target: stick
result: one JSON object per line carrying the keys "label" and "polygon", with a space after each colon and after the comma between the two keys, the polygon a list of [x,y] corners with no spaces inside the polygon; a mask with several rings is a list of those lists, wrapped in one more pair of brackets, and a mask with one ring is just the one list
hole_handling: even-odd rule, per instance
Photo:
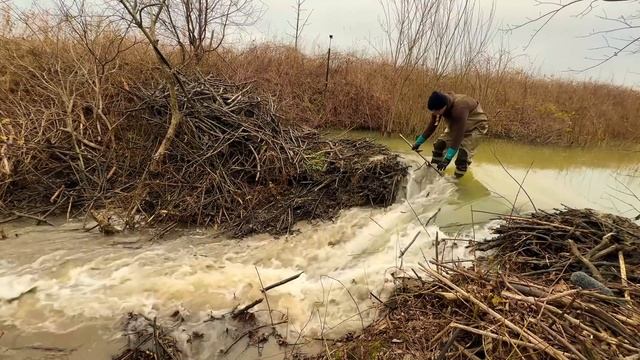
{"label": "stick", "polygon": [[610,241],[615,234],[616,233],[609,233],[603,237],[600,243],[589,251],[586,257],[589,259],[592,259],[594,255],[603,250],[610,244]]}
{"label": "stick", "polygon": [[605,281],[598,269],[587,259],[581,254],[577,246],[573,240],[568,240],[568,244],[570,247],[572,254],[586,266],[598,281],[604,284]]}
{"label": "stick", "polygon": [[430,239],[430,237],[429,233],[427,229],[427,224],[423,223],[419,216],[411,204],[408,199],[406,201],[412,211],[414,215],[425,231],[425,232]]}
{"label": "stick", "polygon": [[264,301],[264,298],[260,298],[249,304],[243,307],[242,308],[232,312],[231,316],[232,318],[236,318],[241,315],[247,312],[251,309],[260,304]]}
{"label": "stick", "polygon": [[385,306],[387,305],[377,296],[372,292],[368,293],[376,300],[381,303],[384,307]]}
{"label": "stick", "polygon": [[149,241],[152,242],[160,239],[166,235],[168,233],[178,226],[178,222],[173,222],[164,228],[154,235],[153,235]]}
{"label": "stick", "polygon": [[305,272],[300,272],[299,274],[295,275],[263,288],[261,291],[264,293],[268,292],[268,291],[285,284],[297,279]]}
{"label": "stick", "polygon": [[273,320],[271,308],[269,303],[268,296],[264,288],[264,285],[262,280],[258,269],[255,265],[255,269],[258,276],[261,287],[261,292],[263,293],[267,306],[270,319],[272,327],[273,325],[274,327],[274,322]]}
{"label": "stick", "polygon": [[157,318],[155,317],[154,316],[152,325],[153,333],[153,339],[154,349],[155,355],[154,353],[154,358],[157,358],[158,355],[160,355],[160,350],[158,346],[158,337],[156,323]]}
{"label": "stick", "polygon": [[439,234],[440,233],[436,232],[435,245],[435,250],[436,264],[436,268],[438,272],[440,272],[440,268],[438,264],[440,262],[439,255]]}
{"label": "stick", "polygon": [[0,220],[0,224],[3,224],[11,222],[16,220],[20,218],[19,216],[14,216],[10,217],[6,219]]}
{"label": "stick", "polygon": [[349,290],[344,284],[342,281],[333,277],[326,275],[326,277],[335,281],[339,283],[344,289],[350,297],[352,300],[358,312],[358,314],[360,318],[363,332],[365,329],[364,319],[358,303],[353,295]]}
{"label": "stick", "polygon": [[618,254],[620,266],[620,271],[622,282],[622,286],[625,290],[624,291],[624,296],[626,300],[630,300],[630,295],[628,287],[628,283],[626,267],[624,255],[623,251],[619,251]]}
{"label": "stick", "polygon": [[[417,151],[414,151],[426,162],[424,163],[435,171],[442,177],[445,175],[439,171],[436,167],[421,154]],[[402,139],[412,148],[414,146],[401,134],[399,134]]]}
{"label": "stick", "polygon": [[399,256],[399,258],[403,258],[403,257],[409,249],[415,242],[419,236],[421,232],[422,231],[418,231],[415,235],[411,242],[402,250]]}
{"label": "stick", "polygon": [[426,266],[421,266],[434,277],[447,285],[459,293],[467,297],[472,302],[478,306],[488,314],[500,321],[512,330],[521,335],[526,339],[534,343],[535,344],[528,344],[534,346],[538,349],[543,351],[550,355],[551,357],[563,360],[568,360],[565,354],[556,349],[534,334],[531,333],[524,329],[520,328],[510,321],[495,311],[490,308],[485,304],[463,290],[445,277]]}
{"label": "stick", "polygon": [[48,224],[50,226],[55,226],[54,224],[45,219],[44,218],[28,214],[12,211],[12,214],[18,217],[22,217],[31,219],[36,220],[40,223],[40,222]]}
{"label": "stick", "polygon": [[549,294],[535,288],[518,284],[508,284],[510,285],[515,289],[525,295],[539,298],[543,298],[548,296]]}
{"label": "stick", "polygon": [[434,336],[429,339],[428,346],[431,347],[435,344],[449,331],[451,326],[454,323],[452,322],[441,330],[441,331]]}
{"label": "stick", "polygon": [[604,257],[610,254],[624,249],[624,245],[618,244],[616,245],[612,245],[606,249],[601,251],[593,256],[591,260],[596,261],[603,257]]}
{"label": "stick", "polygon": [[[523,186],[524,181],[524,179],[522,183],[517,180],[507,169],[495,152],[495,149],[492,151],[495,158],[498,162],[502,168],[515,183],[519,186],[519,190],[522,190],[525,194],[533,207],[534,211],[538,213],[538,210],[530,195],[529,194]],[[530,169],[533,165],[533,163],[532,163]],[[526,175],[525,178],[526,180]]]}

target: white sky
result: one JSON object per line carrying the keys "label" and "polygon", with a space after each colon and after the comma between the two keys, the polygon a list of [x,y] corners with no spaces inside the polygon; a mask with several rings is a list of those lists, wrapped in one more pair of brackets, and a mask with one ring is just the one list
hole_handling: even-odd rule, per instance
{"label": "white sky", "polygon": [[[570,69],[583,69],[595,63],[587,57],[597,57],[599,53],[588,50],[603,45],[603,38],[596,37],[585,39],[580,37],[595,31],[607,28],[613,25],[598,18],[605,10],[610,18],[624,14],[637,13],[640,9],[640,2],[627,2],[605,3],[600,0],[600,6],[583,18],[573,16],[583,8],[568,9],[549,23],[527,49],[523,48],[537,27],[531,26],[515,31],[510,34],[502,33],[513,53],[520,55],[517,60],[519,65],[545,74],[580,79],[594,79],[637,87],[640,87],[640,55],[621,56],[595,69],[583,73],[569,72]],[[380,40],[381,34],[379,22],[381,15],[381,8],[378,0],[307,0],[306,7],[312,11],[310,22],[303,35],[305,46],[317,50],[326,49],[329,33],[334,35],[334,47],[348,51],[370,51],[370,44]],[[287,34],[291,33],[288,23],[294,20],[293,0],[264,0],[267,9],[265,15],[257,27],[261,37],[286,41],[292,41]],[[501,28],[523,23],[528,18],[536,17],[545,9],[535,5],[535,0],[496,0],[496,23]],[[479,0],[487,8],[491,7],[492,0]]]}
{"label": "white sky", "polygon": [[[640,89],[640,54],[620,56],[605,64],[590,71],[577,73],[568,70],[575,69],[583,69],[595,63],[587,57],[597,57],[598,53],[590,49],[604,45],[600,37],[579,38],[594,31],[610,28],[612,24],[597,18],[606,12],[609,17],[616,17],[623,14],[637,14],[640,10],[640,1],[622,2],[608,2],[598,1],[599,6],[588,15],[582,18],[574,17],[582,8],[567,9],[548,24],[528,48],[523,49],[537,25],[517,30],[510,34],[501,33],[510,48],[517,56],[517,63],[521,66],[544,74],[579,79],[591,79],[636,87]],[[372,53],[371,43],[378,43],[381,39],[380,21],[381,7],[378,0],[307,0],[305,7],[312,11],[310,22],[303,35],[303,44],[305,49],[317,52],[326,50],[329,33],[334,35],[333,47],[342,51]],[[289,22],[293,22],[295,14],[292,7],[296,0],[262,0],[265,6],[265,12],[263,17],[250,32],[250,36],[254,41],[271,40],[291,42]],[[546,8],[535,5],[535,0],[496,0],[496,24],[502,28],[521,23],[530,18],[538,16]],[[33,0],[9,0],[20,5],[30,4]],[[482,6],[489,8],[493,0],[479,0]],[[51,0],[35,0],[39,4],[47,3]]]}

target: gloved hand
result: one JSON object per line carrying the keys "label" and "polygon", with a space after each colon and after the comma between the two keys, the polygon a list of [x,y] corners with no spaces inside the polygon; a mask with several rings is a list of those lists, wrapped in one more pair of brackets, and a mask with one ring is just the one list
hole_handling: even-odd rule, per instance
{"label": "gloved hand", "polygon": [[440,171],[444,171],[448,166],[452,160],[455,156],[458,150],[453,148],[448,148],[447,152],[444,158],[441,162],[437,164],[437,169]]}
{"label": "gloved hand", "polygon": [[412,146],[412,150],[414,151],[418,151],[418,150],[422,144],[424,144],[426,141],[426,137],[425,139],[424,135],[419,135],[416,140],[415,144]]}
{"label": "gloved hand", "polygon": [[442,172],[443,171],[447,168],[450,163],[451,160],[447,160],[446,158],[437,164],[437,170]]}

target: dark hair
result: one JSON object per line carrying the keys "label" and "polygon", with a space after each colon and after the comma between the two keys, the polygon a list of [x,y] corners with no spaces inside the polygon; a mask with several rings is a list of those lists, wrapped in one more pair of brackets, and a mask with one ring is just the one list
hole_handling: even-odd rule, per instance
{"label": "dark hair", "polygon": [[448,105],[448,97],[444,94],[440,92],[436,91],[434,91],[429,98],[427,106],[430,111],[435,111],[440,110]]}

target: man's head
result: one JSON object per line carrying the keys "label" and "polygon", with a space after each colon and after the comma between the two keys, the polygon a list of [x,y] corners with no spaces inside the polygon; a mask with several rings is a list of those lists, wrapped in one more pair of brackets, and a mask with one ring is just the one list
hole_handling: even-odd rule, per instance
{"label": "man's head", "polygon": [[448,104],[449,99],[448,99],[447,95],[437,91],[434,91],[429,97],[427,106],[430,111],[438,115],[443,115],[444,111],[445,111]]}

